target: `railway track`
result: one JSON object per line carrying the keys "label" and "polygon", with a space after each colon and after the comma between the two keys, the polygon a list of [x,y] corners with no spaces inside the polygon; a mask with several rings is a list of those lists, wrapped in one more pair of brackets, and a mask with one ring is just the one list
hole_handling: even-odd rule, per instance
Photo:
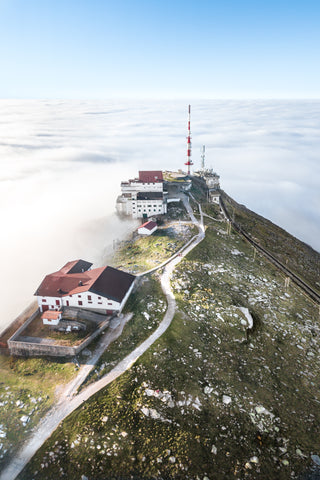
{"label": "railway track", "polygon": [[258,251],[265,257],[274,265],[288,277],[312,300],[316,303],[320,305],[320,295],[306,283],[297,275],[259,244],[250,237],[230,216],[222,198],[220,196],[220,206],[225,216],[231,224],[234,229],[241,235]]}

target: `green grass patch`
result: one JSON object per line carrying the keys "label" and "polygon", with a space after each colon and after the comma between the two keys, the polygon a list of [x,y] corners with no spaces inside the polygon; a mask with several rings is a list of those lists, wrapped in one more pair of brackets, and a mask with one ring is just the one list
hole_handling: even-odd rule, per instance
{"label": "green grass patch", "polygon": [[6,357],[0,356],[0,363],[0,468],[17,449],[20,444],[25,440],[30,431],[38,422],[48,410],[54,401],[56,389],[71,379],[75,372],[75,365],[62,359],[58,361],[54,361],[43,358],[29,358],[25,359],[13,357]]}
{"label": "green grass patch", "polygon": [[112,262],[115,267],[135,273],[146,271],[159,265],[169,258],[183,246],[194,234],[194,227],[183,224],[168,226],[159,228],[153,235],[145,237],[136,237],[134,241],[117,251]]}
{"label": "green grass patch", "polygon": [[141,278],[139,285],[129,299],[125,307],[124,314],[133,312],[133,317],[125,326],[121,336],[116,340],[110,344],[99,360],[94,370],[89,376],[86,381],[82,386],[82,388],[100,378],[111,370],[121,360],[145,340],[156,329],[163,318],[167,307],[166,300],[161,288],[157,275],[153,274],[146,277]]}

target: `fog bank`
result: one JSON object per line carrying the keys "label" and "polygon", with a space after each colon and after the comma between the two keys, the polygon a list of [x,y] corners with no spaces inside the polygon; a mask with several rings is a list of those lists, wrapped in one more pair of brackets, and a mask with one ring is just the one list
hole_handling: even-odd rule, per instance
{"label": "fog bank", "polygon": [[[0,329],[14,318],[33,299],[32,295],[45,274],[57,270],[67,261],[81,257],[98,265],[104,254],[111,250],[114,239],[123,238],[138,222],[121,222],[115,215],[115,200],[120,191],[120,181],[136,175],[138,169],[183,169],[186,155],[186,136],[187,102],[152,102],[14,101],[2,100],[0,104],[0,195],[2,271],[0,282],[2,302]],[[190,101],[192,108],[193,159],[195,168],[200,168],[200,147],[206,145],[206,163],[220,174],[222,188],[237,201],[270,219],[320,251],[320,169],[318,164],[320,115],[320,102],[238,101]]]}

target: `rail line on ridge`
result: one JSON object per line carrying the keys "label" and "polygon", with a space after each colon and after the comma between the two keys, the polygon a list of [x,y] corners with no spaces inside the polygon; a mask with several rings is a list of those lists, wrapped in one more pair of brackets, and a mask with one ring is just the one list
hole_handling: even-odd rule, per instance
{"label": "rail line on ridge", "polygon": [[247,240],[250,244],[273,264],[296,284],[311,300],[320,305],[320,295],[298,276],[263,247],[261,245],[251,238],[249,234],[247,233],[231,218],[223,200],[220,195],[220,207],[224,215],[231,224],[234,229]]}

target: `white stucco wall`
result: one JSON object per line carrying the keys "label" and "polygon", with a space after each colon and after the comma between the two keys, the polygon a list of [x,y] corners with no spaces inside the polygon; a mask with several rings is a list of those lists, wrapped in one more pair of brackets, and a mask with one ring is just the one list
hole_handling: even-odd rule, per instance
{"label": "white stucco wall", "polygon": [[142,227],[138,228],[138,233],[142,235],[153,235],[151,234],[157,230],[157,226],[154,227],[154,228],[150,230],[144,227]]}
{"label": "white stucco wall", "polygon": [[134,280],[122,301],[120,305],[119,312],[121,312],[125,305],[131,293],[134,286],[135,281]]}
{"label": "white stucco wall", "polygon": [[[43,306],[48,304],[49,310],[58,310],[61,306],[80,307],[78,308],[95,309],[118,311],[120,308],[120,303],[102,296],[99,296],[93,293],[89,292],[84,292],[77,294],[64,296],[59,298],[53,297],[45,297],[41,296],[37,297],[39,307],[41,312],[43,311]],[[57,299],[59,301],[59,305],[55,304]]]}
{"label": "white stucco wall", "polygon": [[46,325],[52,325],[57,326],[59,323],[61,318],[61,314],[57,319],[49,319],[43,318],[43,324]]}
{"label": "white stucco wall", "polygon": [[143,214],[147,214],[148,217],[159,214],[165,214],[167,211],[167,204],[162,200],[138,200],[132,201],[132,214],[133,218],[142,218]]}

